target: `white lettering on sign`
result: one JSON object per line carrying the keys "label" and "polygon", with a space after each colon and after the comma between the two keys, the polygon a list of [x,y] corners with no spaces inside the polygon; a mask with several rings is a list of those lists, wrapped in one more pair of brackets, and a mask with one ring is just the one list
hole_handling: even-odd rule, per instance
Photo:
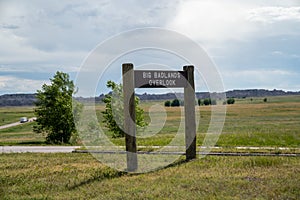
{"label": "white lettering on sign", "polygon": [[179,79],[181,75],[179,72],[154,72],[154,78],[157,79],[155,78],[162,79],[171,79],[169,78],[174,79]]}
{"label": "white lettering on sign", "polygon": [[149,70],[145,71],[140,70],[136,70],[134,71],[135,81],[135,87],[140,88],[138,87],[146,88],[148,87],[153,88],[158,87],[156,88],[171,87],[185,87],[187,82],[183,71],[153,71]]}
{"label": "white lettering on sign", "polygon": [[176,80],[149,80],[149,85],[152,86],[162,86],[166,87],[171,86],[175,86],[176,84]]}
{"label": "white lettering on sign", "polygon": [[151,72],[143,72],[143,78],[151,78]]}

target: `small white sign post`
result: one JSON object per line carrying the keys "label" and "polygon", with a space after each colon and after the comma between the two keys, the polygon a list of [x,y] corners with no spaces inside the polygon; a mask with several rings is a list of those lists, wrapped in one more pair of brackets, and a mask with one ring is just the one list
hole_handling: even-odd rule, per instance
{"label": "small white sign post", "polygon": [[136,137],[135,112],[135,101],[134,88],[184,88],[184,98],[185,120],[185,132],[186,154],[186,160],[196,159],[196,133],[195,110],[195,100],[194,77],[194,66],[184,66],[182,71],[169,71],[147,70],[134,70],[133,64],[129,63],[122,64],[123,78],[124,108],[124,127],[126,147],[127,157],[127,171],[136,171],[138,168],[137,156]]}

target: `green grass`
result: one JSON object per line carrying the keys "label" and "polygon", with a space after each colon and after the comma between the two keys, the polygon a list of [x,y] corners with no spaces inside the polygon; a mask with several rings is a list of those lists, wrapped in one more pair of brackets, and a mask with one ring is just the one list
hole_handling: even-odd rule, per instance
{"label": "green grass", "polygon": [[[227,106],[226,120],[222,132],[216,145],[224,147],[247,146],[289,147],[294,148],[300,148],[300,96],[286,96],[284,97],[269,97],[267,103],[262,102],[258,103],[249,103],[249,99],[239,99],[237,104]],[[181,120],[180,113],[180,108],[166,108],[168,117],[164,127],[159,133],[149,138],[137,138],[137,145],[156,145],[160,146],[169,144],[176,134]],[[201,146],[208,129],[211,118],[211,106],[202,106],[198,107],[200,114],[200,124],[197,133],[197,145]],[[148,109],[155,103],[148,102],[141,105],[146,110],[145,115],[148,116]],[[112,139],[112,141],[118,145],[124,145],[124,138]],[[99,110],[104,109],[99,106]],[[102,117],[99,113],[99,119]]]}
{"label": "green grass", "polygon": [[248,104],[239,104],[228,106],[226,121],[222,134],[217,144],[220,146],[235,146],[239,145],[242,146],[279,146],[300,147],[300,103],[289,102],[291,103],[282,102],[280,103],[276,103],[256,104],[252,105]]}
{"label": "green grass", "polygon": [[[252,98],[236,99],[236,104],[227,106],[226,121],[221,135],[216,145],[224,147],[247,146],[289,147],[296,148],[300,148],[300,96],[282,96],[278,97],[267,97],[268,101],[264,103],[262,98]],[[156,135],[149,130],[148,134],[154,134],[150,137],[138,137],[137,142],[138,145],[148,146],[152,145],[163,146],[169,144],[176,134],[181,120],[185,120],[180,115],[181,113],[180,108],[165,108],[167,112],[167,119],[163,128]],[[18,127],[0,130],[0,145],[4,145],[8,144],[13,145],[24,144],[24,142],[28,144],[43,144],[44,136],[39,135],[32,132],[31,125],[23,125]],[[200,124],[197,133],[197,145],[202,145],[203,140],[208,129],[211,117],[211,106],[202,106],[199,108],[200,116]],[[8,107],[0,109],[1,117],[4,116],[8,119],[10,115],[11,121],[18,120],[20,116],[24,116],[25,114],[29,117],[33,115],[33,107]],[[152,105],[158,104],[164,106],[164,101],[147,101],[140,104],[145,110],[145,118],[150,123],[149,110]],[[111,135],[104,126],[102,122],[102,116],[101,111],[104,110],[104,104],[96,105],[98,120],[104,129],[109,137]],[[125,145],[124,138],[109,138],[117,145]],[[164,111],[159,109],[156,112],[156,117],[158,122],[162,122]]]}
{"label": "green grass", "polygon": [[276,157],[212,157],[208,156],[203,159],[198,159],[187,163],[179,161],[173,165],[157,171],[144,174],[134,175],[116,171],[103,165],[88,154],[35,154],[25,153],[23,154],[4,154],[0,155],[0,199],[298,199],[300,195],[300,162],[299,158]]}
{"label": "green grass", "polygon": [[0,146],[3,145],[46,145],[45,142],[45,135],[41,134],[38,134],[32,131],[35,122],[29,122],[20,125],[0,130]]}
{"label": "green grass", "polygon": [[27,117],[29,118],[34,116],[33,112],[34,108],[35,107],[0,107],[0,126],[3,125],[11,123],[18,122],[19,121],[21,117]]}
{"label": "green grass", "polygon": [[265,103],[280,103],[289,102],[287,103],[294,102],[300,102],[300,96],[298,95],[292,95],[290,96],[281,96],[263,97],[253,97],[241,98],[235,99],[235,103],[238,104],[259,104],[264,103],[264,98],[267,98],[267,102]]}
{"label": "green grass", "polygon": [[[184,156],[170,166],[153,172],[142,174],[130,174],[117,171],[102,164],[89,154],[79,154],[62,153],[44,154],[24,153],[20,154],[0,154],[0,199],[300,199],[300,157],[216,157],[208,156],[202,159],[197,159],[190,162],[184,162]],[[235,104],[227,107],[227,115],[222,134],[216,145],[224,147],[223,152],[257,152],[257,150],[238,150],[233,148],[237,146],[252,146],[285,147],[300,148],[300,105],[299,96],[293,97],[268,97],[268,102],[264,103],[258,98],[251,101],[247,98],[237,100]],[[33,123],[26,123],[16,127],[0,130],[0,145],[33,144],[44,145],[44,136],[32,132]],[[179,108],[167,108],[168,117],[164,128],[157,134],[150,137],[137,139],[137,144],[145,146],[150,145],[156,145],[161,146],[168,145],[176,133],[181,120]],[[201,145],[210,122],[211,112],[211,106],[200,107],[201,122],[197,132],[197,144]],[[299,153],[299,149],[290,151],[275,149],[273,150],[262,149],[258,152]],[[148,113],[149,108],[157,102],[142,102],[141,106],[145,108],[146,120],[150,120]],[[97,106],[98,120],[101,121],[101,112],[104,108],[103,104]],[[124,138],[111,139],[115,144],[124,145]],[[18,109],[25,112],[24,108],[13,108],[14,113],[18,113]],[[163,115],[157,112],[158,122]],[[12,108],[1,108],[3,113]]]}

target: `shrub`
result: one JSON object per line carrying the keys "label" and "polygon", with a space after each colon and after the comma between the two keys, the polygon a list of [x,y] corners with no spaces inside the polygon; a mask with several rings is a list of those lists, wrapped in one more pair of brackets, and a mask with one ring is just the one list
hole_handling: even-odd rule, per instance
{"label": "shrub", "polygon": [[209,98],[205,99],[204,98],[203,104],[207,106],[207,105],[211,105],[211,99]]}
{"label": "shrub", "polygon": [[169,101],[165,101],[164,106],[166,107],[170,107],[171,106],[171,102]]}
{"label": "shrub", "polygon": [[267,98],[265,98],[264,97],[263,102],[267,102]]}
{"label": "shrub", "polygon": [[178,99],[174,99],[171,104],[172,107],[179,107],[180,105],[180,101]]}
{"label": "shrub", "polygon": [[199,106],[203,104],[202,103],[201,99],[198,99],[198,104]]}
{"label": "shrub", "polygon": [[235,99],[234,98],[230,98],[228,99],[227,100],[227,104],[234,104],[235,103]]}

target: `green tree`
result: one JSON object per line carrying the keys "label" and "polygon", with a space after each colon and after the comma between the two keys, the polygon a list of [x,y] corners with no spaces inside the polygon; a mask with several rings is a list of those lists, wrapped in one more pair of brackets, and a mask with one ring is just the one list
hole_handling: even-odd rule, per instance
{"label": "green tree", "polygon": [[198,106],[201,106],[202,104],[202,103],[201,99],[198,99]]}
{"label": "green tree", "polygon": [[172,107],[179,107],[180,105],[180,101],[178,99],[174,99],[171,104]]}
{"label": "green tree", "polygon": [[210,98],[206,98],[205,100],[204,98],[203,104],[207,106],[207,105],[211,105],[211,99]]}
{"label": "green tree", "polygon": [[75,92],[75,87],[73,81],[69,80],[69,75],[65,73],[61,72],[57,72],[51,80],[51,85],[43,84],[42,89],[37,91],[37,101],[35,102],[36,108],[34,112],[37,118],[37,125],[34,126],[34,132],[43,132],[47,134],[46,139],[47,142],[56,144],[63,143],[69,143],[72,136],[75,136],[76,133],[74,117],[77,119],[83,106],[79,103],[72,104],[72,96]]}
{"label": "green tree", "polygon": [[165,101],[164,105],[166,106],[164,107],[170,107],[171,106],[171,102],[169,101]]}
{"label": "green tree", "polygon": [[[116,138],[117,137],[123,137],[125,134],[123,130],[124,124],[124,113],[123,88],[121,84],[116,84],[116,83],[112,81],[108,81],[107,83],[107,87],[111,89],[113,91],[111,93],[107,94],[103,100],[104,103],[106,104],[105,111],[102,112],[104,120],[103,121],[106,125],[106,126],[112,133],[112,137]],[[144,118],[144,111],[139,106],[139,98],[135,96],[135,104],[136,118],[136,122],[137,128],[139,128],[144,127],[148,125],[145,121]]]}
{"label": "green tree", "polygon": [[230,98],[228,99],[227,100],[227,104],[234,104],[235,103],[235,99],[234,98]]}
{"label": "green tree", "polygon": [[263,102],[267,102],[267,98],[265,98],[264,97]]}

